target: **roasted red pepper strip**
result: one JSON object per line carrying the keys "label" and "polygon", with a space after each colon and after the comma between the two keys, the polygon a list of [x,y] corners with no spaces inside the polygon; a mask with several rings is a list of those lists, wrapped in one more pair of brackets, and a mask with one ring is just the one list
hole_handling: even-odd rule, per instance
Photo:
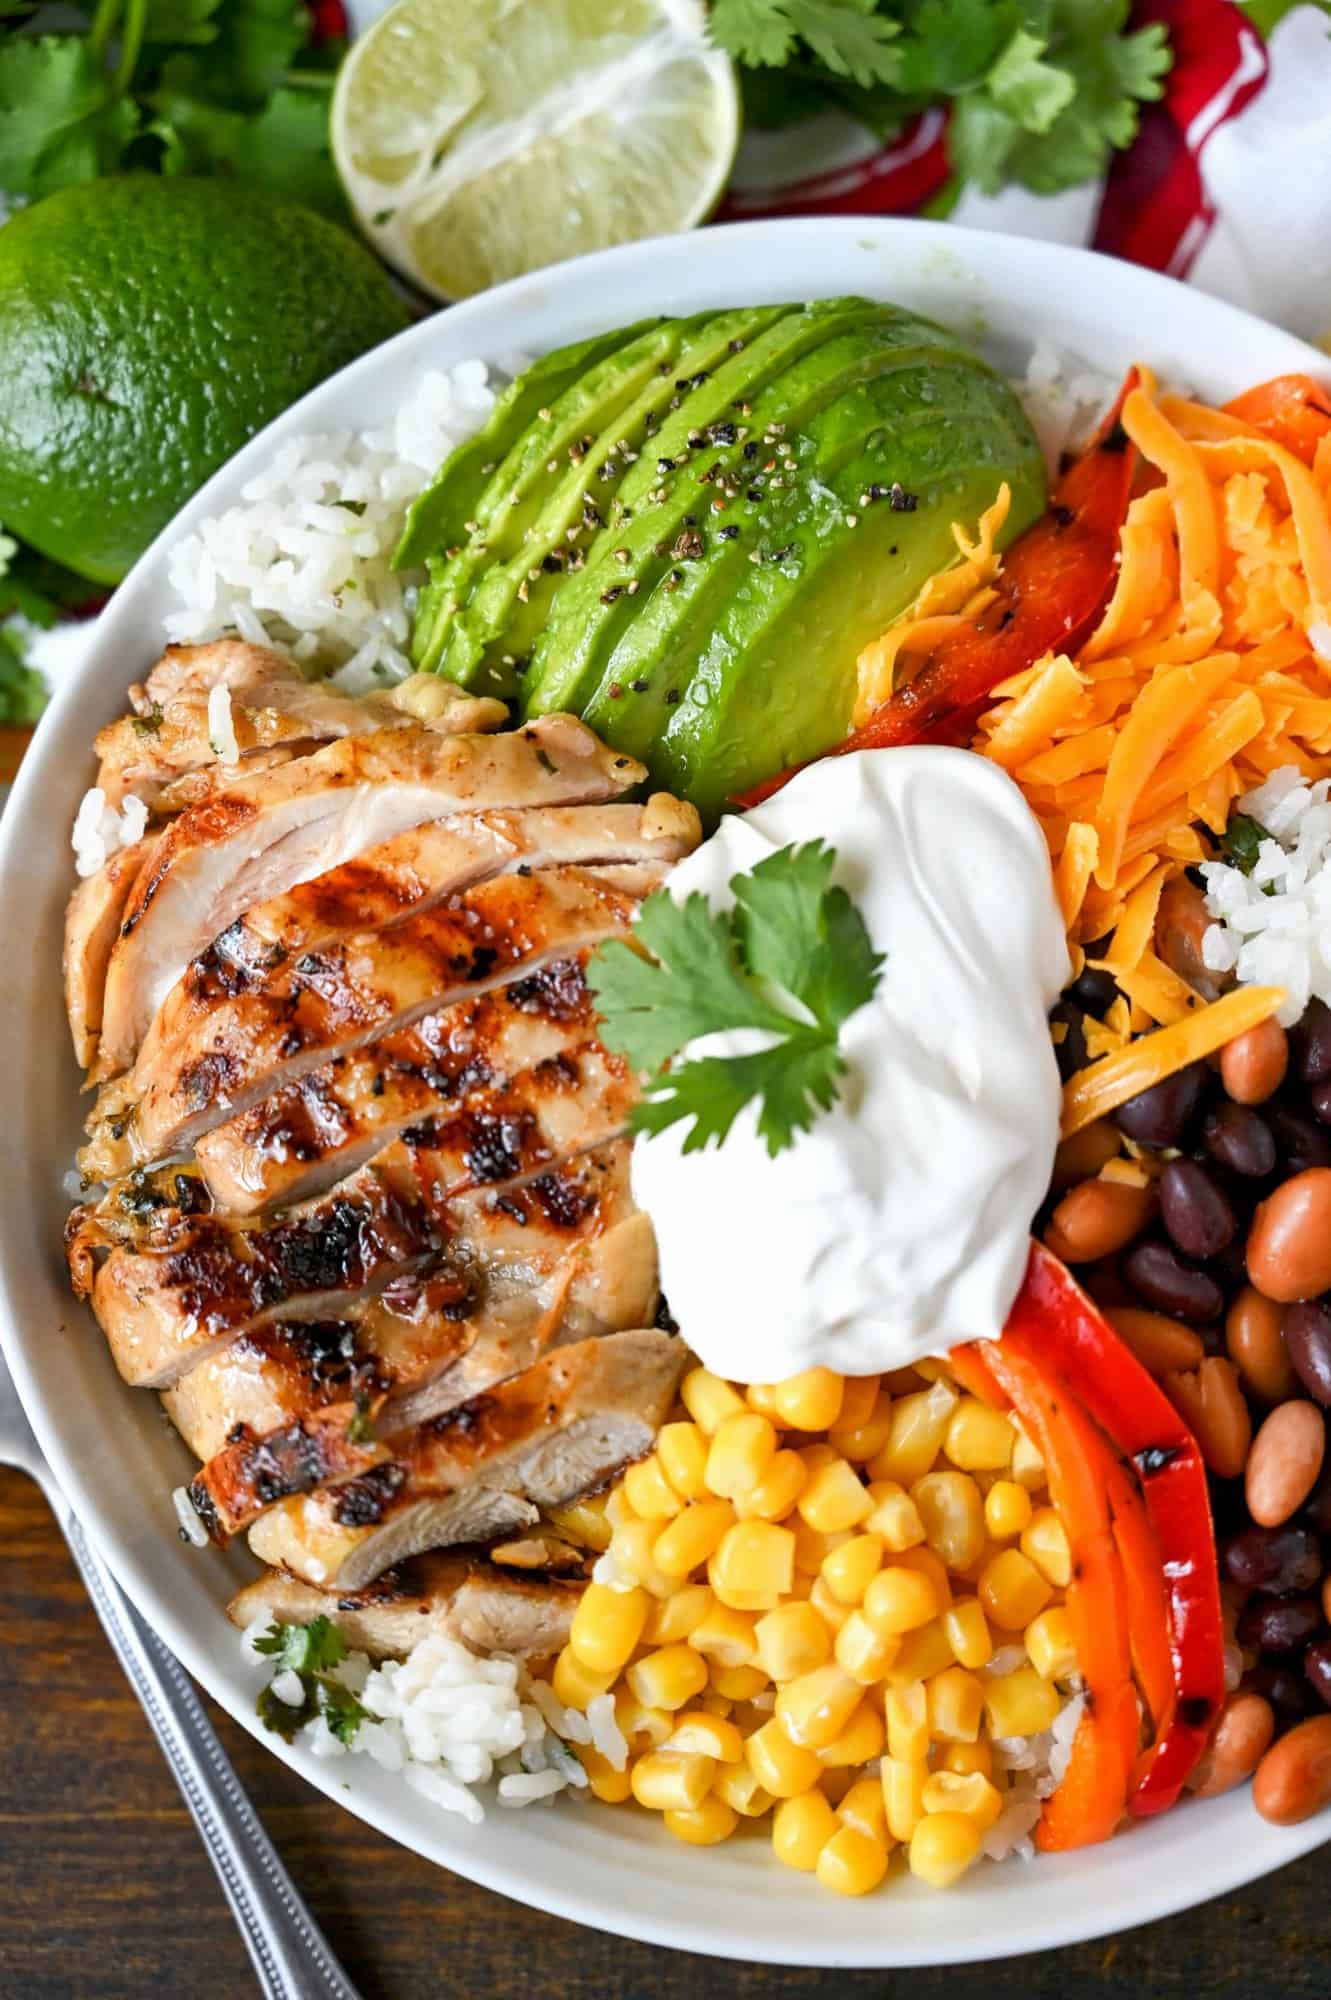
{"label": "roasted red pepper strip", "polygon": [[1174,1714],[1147,1757],[1131,1798],[1132,1811],[1143,1816],[1172,1805],[1203,1750],[1224,1697],[1223,1631],[1214,1536],[1203,1464],[1198,1444],[1160,1388],[1118,1338],[1063,1264],[1037,1243],[1008,1323],[1042,1371],[1076,1395],[1122,1454],[1131,1459],[1141,1483],[1144,1503],[1160,1550],[1169,1613],[1176,1702]]}
{"label": "roasted red pepper strip", "polygon": [[1291,450],[1307,464],[1312,465],[1319,442],[1331,433],[1331,391],[1303,373],[1275,377],[1225,404],[1225,412],[1242,420]]}
{"label": "roasted red pepper strip", "polygon": [[1124,1816],[1139,1736],[1138,1702],[1132,1679],[1125,1582],[1110,1523],[1109,1508],[1099,1460],[1104,1448],[1088,1418],[1063,1386],[1050,1384],[1019,1336],[1005,1330],[1002,1340],[956,1351],[949,1360],[969,1386],[988,1377],[1016,1413],[1044,1459],[1052,1498],[1067,1531],[1074,1566],[1066,1603],[1088,1696],[1064,1777],[1047,1803],[1035,1839],[1050,1852],[1092,1844],[1110,1837]]}
{"label": "roasted red pepper strip", "polygon": [[[1074,652],[1090,632],[1114,586],[1122,530],[1138,459],[1119,422],[1123,403],[1138,381],[1134,368],[1092,446],[1068,468],[1057,485],[1048,511],[1007,550],[995,587],[997,596],[975,621],[942,642],[861,728],[826,754],[928,742],[967,743],[996,686],[1053,650]],[[795,774],[792,767],[743,794],[735,803],[748,808],[771,796]]]}

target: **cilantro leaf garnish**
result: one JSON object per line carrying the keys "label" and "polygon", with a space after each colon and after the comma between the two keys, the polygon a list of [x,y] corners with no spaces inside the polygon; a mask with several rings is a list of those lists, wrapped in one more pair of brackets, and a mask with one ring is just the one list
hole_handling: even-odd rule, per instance
{"label": "cilantro leaf garnish", "polygon": [[274,1659],[276,1671],[290,1669],[301,1674],[327,1671],[341,1662],[346,1656],[347,1648],[339,1630],[327,1617],[320,1615],[306,1625],[275,1623],[270,1631],[254,1641],[254,1650]]}
{"label": "cilantro leaf garnish", "polygon": [[1253,817],[1240,813],[1232,813],[1220,842],[1224,860],[1245,875],[1251,875],[1259,857],[1261,843],[1273,837],[1265,827]]}
{"label": "cilantro leaf garnish", "polygon": [[[632,944],[615,939],[600,946],[589,963],[588,980],[600,1010],[604,1043],[649,1076],[630,1124],[638,1132],[657,1133],[686,1118],[692,1122],[683,1142],[686,1153],[724,1140],[742,1108],[758,1100],[758,1130],[773,1157],[834,1103],[846,1067],[837,1036],[845,1021],[874,995],[883,964],[849,895],[832,881],[836,852],[818,840],[783,848],[729,883],[736,906],[717,915],[696,891],[678,904],[663,890],[645,899]],[[673,1062],[687,1045],[713,1033],[757,1029],[769,1045],[735,1056],[704,1054]]]}
{"label": "cilantro leaf garnish", "polygon": [[333,1735],[349,1746],[368,1713],[353,1693],[338,1682],[325,1680],[318,1683],[318,1700],[319,1710]]}
{"label": "cilantro leaf garnish", "polygon": [[322,1614],[305,1625],[275,1622],[269,1631],[254,1641],[254,1650],[273,1660],[274,1680],[289,1669],[299,1677],[303,1698],[298,1706],[279,1698],[271,1682],[258,1696],[257,1713],[266,1726],[290,1741],[300,1728],[322,1715],[333,1735],[349,1746],[368,1713],[353,1693],[330,1674],[347,1655],[347,1647],[338,1628]]}

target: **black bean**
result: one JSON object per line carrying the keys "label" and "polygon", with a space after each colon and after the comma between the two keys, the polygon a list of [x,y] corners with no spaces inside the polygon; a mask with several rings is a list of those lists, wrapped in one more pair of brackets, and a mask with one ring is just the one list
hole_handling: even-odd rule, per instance
{"label": "black bean", "polygon": [[1307,1679],[1291,1665],[1278,1662],[1262,1663],[1244,1678],[1244,1688],[1263,1695],[1271,1704],[1282,1722],[1294,1722],[1316,1711],[1318,1705],[1314,1692]]}
{"label": "black bean", "polygon": [[1310,1087],[1308,1094],[1308,1103],[1317,1119],[1323,1123],[1331,1124],[1331,1079],[1327,1079]]}
{"label": "black bean", "polygon": [[1278,1148],[1291,1174],[1331,1165],[1331,1138],[1311,1120],[1281,1104],[1271,1104],[1266,1107],[1266,1114],[1274,1134]]}
{"label": "black bean", "polygon": [[1229,1171],[1248,1178],[1261,1178],[1272,1173],[1276,1164],[1276,1144],[1271,1129],[1256,1111],[1225,1099],[1207,1114],[1202,1131],[1202,1143],[1209,1156]]}
{"label": "black bean", "polygon": [[1206,1064],[1200,1060],[1185,1067],[1126,1101],[1114,1114],[1115,1124],[1129,1137],[1147,1146],[1171,1146],[1179,1143],[1203,1095],[1209,1074]]}
{"label": "black bean", "polygon": [[1218,1318],[1226,1302],[1220,1286],[1211,1274],[1185,1262],[1169,1244],[1151,1240],[1137,1243],[1123,1260],[1123,1276],[1132,1290],[1147,1306],[1195,1324],[1203,1324]]}
{"label": "black bean", "polygon": [[1283,1597],[1259,1593],[1248,1601],[1239,1616],[1235,1633],[1241,1647],[1258,1649],[1264,1653],[1289,1653],[1299,1650],[1321,1629],[1323,1621],[1320,1600],[1317,1596]]}
{"label": "black bean", "polygon": [[1102,1017],[1121,993],[1111,973],[1087,966],[1076,981],[1067,990],[1067,995],[1087,1012]]}
{"label": "black bean", "polygon": [[1171,1160],[1164,1168],[1157,1183],[1162,1221],[1174,1244],[1187,1256],[1202,1259],[1217,1255],[1233,1240],[1237,1223],[1230,1204],[1206,1168],[1191,1160]]}
{"label": "black bean", "polygon": [[1051,1027],[1063,1029],[1063,1034],[1055,1041],[1055,1054],[1061,1078],[1066,1081],[1086,1064],[1088,1056],[1083,1026],[1084,1018],[1083,1010],[1067,1000],[1060,1000],[1049,1013]]}
{"label": "black bean", "polygon": [[1331,1010],[1323,1000],[1314,997],[1309,1003],[1300,1019],[1290,1033],[1292,1067],[1294,1074],[1306,1083],[1317,1083],[1331,1076]]}
{"label": "black bean", "polygon": [[1320,1539],[1309,1527],[1287,1524],[1277,1528],[1250,1526],[1225,1543],[1221,1552],[1222,1567],[1231,1581],[1244,1588],[1256,1588],[1280,1595],[1303,1594],[1315,1588],[1323,1572]]}
{"label": "black bean", "polygon": [[1304,1652],[1303,1666],[1306,1679],[1325,1705],[1331,1708],[1331,1638],[1324,1637],[1311,1643]]}
{"label": "black bean", "polygon": [[1310,1396],[1323,1407],[1331,1407],[1331,1304],[1325,1299],[1300,1301],[1287,1307],[1282,1322],[1282,1331],[1291,1363],[1299,1380]]}
{"label": "black bean", "polygon": [[1299,1513],[1297,1518],[1323,1534],[1331,1534],[1331,1455],[1324,1462],[1321,1474]]}

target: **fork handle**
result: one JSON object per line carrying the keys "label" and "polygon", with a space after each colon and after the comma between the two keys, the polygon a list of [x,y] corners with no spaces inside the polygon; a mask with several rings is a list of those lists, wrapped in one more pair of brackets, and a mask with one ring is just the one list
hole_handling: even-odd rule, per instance
{"label": "fork handle", "polygon": [[140,1702],[194,1820],[250,1954],[261,1992],[271,2000],[359,2000],[273,1847],[181,1666],[128,1602],[66,1506],[56,1506],[57,1517],[107,1636]]}

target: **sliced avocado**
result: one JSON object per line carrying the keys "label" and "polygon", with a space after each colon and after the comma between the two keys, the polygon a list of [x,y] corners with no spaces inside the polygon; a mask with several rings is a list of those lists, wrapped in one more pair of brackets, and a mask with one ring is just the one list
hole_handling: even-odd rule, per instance
{"label": "sliced avocado", "polygon": [[761,442],[770,423],[798,424],[862,373],[902,364],[931,344],[953,348],[950,337],[904,314],[854,298],[807,306],[758,339],[719,370],[708,387],[710,408],[688,404],[661,430],[619,491],[629,522],[620,517],[619,531],[589,549],[587,568],[558,592],[537,644],[523,694],[529,713],[582,707],[600,684],[614,678],[605,666],[620,631],[636,623],[639,607],[630,600],[650,589],[676,564],[733,485],[747,486],[770,452]]}
{"label": "sliced avocado", "polygon": [[[730,798],[794,762],[804,761],[841,740],[852,722],[858,652],[908,607],[926,578],[955,559],[952,522],[973,525],[1006,479],[1013,494],[1002,540],[1010,541],[1037,517],[1045,504],[1044,462],[1020,406],[1006,384],[984,370],[951,367],[932,371],[927,418],[891,428],[826,483],[806,486],[761,525],[758,559],[708,634],[678,705],[651,755],[652,779],[692,800],[707,821],[715,818]],[[621,737],[600,723],[615,744]]]}
{"label": "sliced avocado", "polygon": [[417,498],[408,513],[404,531],[392,560],[395,571],[422,564],[432,555],[466,539],[468,521],[475,517],[490,477],[539,415],[598,363],[662,323],[659,317],[559,348],[529,364],[500,394],[483,428],[451,454],[434,481]]}
{"label": "sliced avocado", "polygon": [[[622,350],[592,373],[605,378],[602,386],[588,379],[553,407],[552,415],[572,464],[560,473],[557,452],[543,442],[523,444],[524,465],[515,487],[522,499],[489,524],[479,518],[475,541],[448,570],[447,587],[454,607],[447,618],[444,645],[426,662],[460,684],[506,695],[515,690],[517,668],[542,630],[549,602],[560,586],[566,565],[581,566],[583,547],[616,518],[614,502],[624,478],[641,452],[650,448],[649,432],[672,402],[683,404],[733,342],[747,340],[790,307],[743,308],[669,323],[653,336],[660,356],[645,370],[639,357],[626,383],[623,369],[631,351]],[[660,337],[668,329],[671,342],[659,353]],[[599,413],[599,435],[590,427]],[[465,588],[469,572],[475,587]]]}

